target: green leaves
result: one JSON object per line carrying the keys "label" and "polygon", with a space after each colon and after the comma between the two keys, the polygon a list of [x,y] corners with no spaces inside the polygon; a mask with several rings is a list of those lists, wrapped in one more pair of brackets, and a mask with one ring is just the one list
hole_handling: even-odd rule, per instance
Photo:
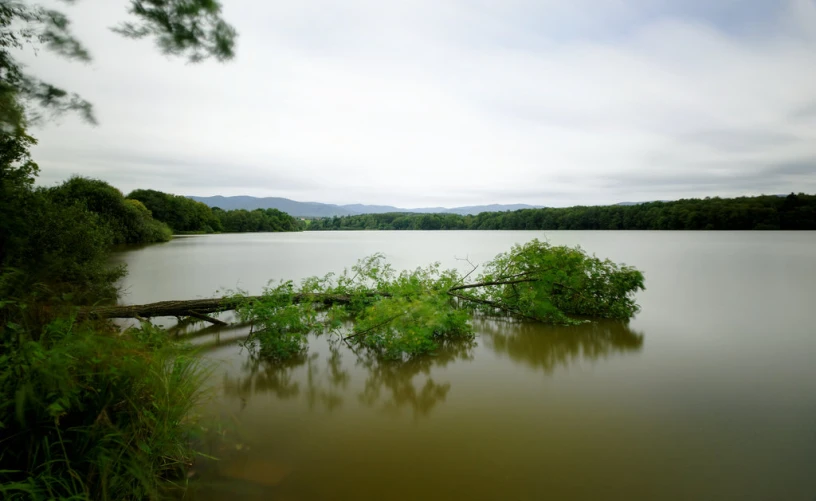
{"label": "green leaves", "polygon": [[208,373],[186,348],[168,339],[167,334],[145,323],[142,328],[115,332],[97,324],[77,324],[66,317],[45,326],[43,335],[34,341],[29,331],[16,336],[0,330],[0,434],[4,441],[0,453],[0,498],[18,496],[13,492],[25,481],[25,499],[95,499],[105,486],[107,499],[158,499],[168,483],[183,478],[184,466],[194,459],[190,438],[195,426],[190,412],[200,395],[202,382]]}
{"label": "green leaves", "polygon": [[237,31],[220,17],[221,6],[218,0],[132,0],[129,13],[137,18],[137,22],[125,22],[112,30],[127,37],[139,39],[150,36],[154,38],[158,46],[163,53],[187,58],[189,62],[198,62],[213,57],[220,61],[225,61],[233,58]]}
{"label": "green leaves", "polygon": [[534,240],[523,245],[518,245],[485,265],[485,271],[472,283],[462,283],[469,275],[462,276],[454,270],[441,271],[438,262],[427,267],[397,273],[385,260],[384,254],[375,254],[363,259],[339,276],[312,277],[305,280],[298,290],[291,281],[266,288],[260,301],[248,302],[238,310],[244,320],[252,322],[254,333],[250,342],[262,358],[282,359],[301,354],[305,348],[308,334],[329,332],[384,359],[401,360],[434,352],[443,340],[474,337],[470,321],[473,313],[570,325],[587,322],[586,317],[630,319],[640,309],[634,301],[634,294],[643,288],[643,275],[638,270],[588,255],[580,248],[554,247],[545,242]]}
{"label": "green leaves", "polygon": [[306,336],[310,332],[320,328],[316,318],[316,311],[308,301],[296,303],[293,282],[288,281],[265,288],[262,301],[248,301],[237,310],[243,321],[251,321],[253,325],[253,334],[247,342],[249,347],[254,347],[257,341],[257,352],[260,357],[273,360],[284,360],[292,358],[304,351],[307,344]]}
{"label": "green leaves", "polygon": [[470,302],[473,308],[486,313],[501,314],[558,324],[576,324],[582,321],[572,316],[584,317],[630,319],[639,309],[632,296],[645,287],[643,274],[632,267],[620,266],[610,261],[587,255],[580,247],[552,246],[536,239],[523,245],[515,245],[509,253],[501,254],[485,266],[485,272],[476,279],[479,287],[467,286],[468,293],[460,295],[460,299]]}
{"label": "green leaves", "polygon": [[[0,82],[0,132],[19,134],[24,131],[26,123],[38,119],[45,113],[56,114],[74,111],[91,124],[96,123],[91,103],[76,95],[26,73],[14,54],[13,50],[37,49],[43,47],[65,58],[85,62],[91,61],[91,54],[72,32],[69,18],[62,12],[16,0],[1,0],[0,5],[0,66],[3,70]],[[184,58],[193,63],[212,58],[223,62],[234,58],[237,31],[221,18],[221,6],[219,0],[131,0],[129,11],[133,20],[121,24],[113,31],[131,38],[153,38],[161,51],[165,54]],[[7,106],[6,102],[19,100],[26,107]]]}

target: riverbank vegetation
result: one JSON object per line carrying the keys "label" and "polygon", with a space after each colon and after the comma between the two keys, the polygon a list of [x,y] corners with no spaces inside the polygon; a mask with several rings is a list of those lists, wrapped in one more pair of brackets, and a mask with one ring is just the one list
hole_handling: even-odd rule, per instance
{"label": "riverbank vegetation", "polygon": [[150,211],[154,218],[168,225],[174,233],[210,233],[222,231],[221,223],[215,216],[210,208],[204,204],[182,196],[169,194],[154,190],[138,189],[128,194],[128,198],[138,201],[143,204]]}
{"label": "riverbank vegetation", "polygon": [[784,197],[772,196],[745,197],[729,199],[720,198],[690,199],[667,202],[654,202],[631,205],[597,206],[582,206],[563,208],[524,209],[511,212],[485,212],[477,215],[392,213],[358,215],[310,220],[308,231],[335,230],[812,230],[816,229],[816,196],[799,193]]}
{"label": "riverbank vegetation", "polygon": [[27,152],[33,140],[22,131],[19,135],[3,135],[0,169],[0,360],[0,495],[4,499],[157,499],[185,479],[184,470],[194,457],[189,441],[197,429],[187,414],[196,401],[203,372],[199,361],[183,347],[167,341],[167,334],[148,325],[122,332],[107,322],[77,319],[78,307],[114,302],[118,294],[117,282],[126,270],[108,264],[109,251],[114,244],[166,241],[172,235],[168,227],[152,218],[149,211],[138,201],[125,199],[122,193],[104,182],[77,177],[53,188],[33,188],[33,180],[39,169]]}
{"label": "riverbank vegetation", "polygon": [[301,231],[305,226],[301,221],[277,209],[233,210],[226,211],[216,207],[212,208],[203,203],[182,196],[169,194],[154,190],[140,190],[129,193],[128,198],[141,202],[152,214],[154,218],[166,224],[176,233],[215,233],[268,232]]}
{"label": "riverbank vegetation", "polygon": [[[89,122],[95,122],[92,105],[78,96],[28,74],[16,58],[18,51],[47,49],[72,60],[90,61],[89,53],[71,32],[66,14],[27,2],[0,1],[0,288],[0,498],[14,500],[64,499],[93,500],[160,499],[186,483],[185,467],[194,459],[190,438],[196,429],[188,411],[195,405],[203,372],[199,361],[183,347],[168,341],[165,333],[147,324],[123,332],[107,321],[77,318],[78,307],[115,302],[123,269],[108,264],[112,244],[159,242],[171,238],[170,228],[154,219],[144,204],[127,198],[105,182],[76,177],[54,188],[34,188],[39,168],[29,153],[36,141],[29,133],[30,124],[64,112],[77,112]],[[218,0],[144,1],[130,1],[130,21],[116,30],[132,38],[154,37],[163,52],[196,61],[212,56],[222,61],[232,56],[236,32],[221,19]]]}
{"label": "riverbank vegetation", "polygon": [[163,332],[148,325],[121,333],[107,325],[76,321],[68,315],[51,321],[40,329],[36,337],[21,324],[7,324],[0,342],[0,427],[3,451],[0,455],[0,498],[10,499],[158,499],[185,485],[187,469],[195,459],[192,441],[199,429],[190,414],[200,395],[200,388],[206,373],[199,360]]}
{"label": "riverbank vegetation", "polygon": [[142,244],[168,241],[172,236],[171,230],[167,225],[153,217],[151,212],[140,201],[124,197],[120,191],[104,181],[79,177],[73,177],[57,187],[40,190],[44,195],[63,208],[75,205],[95,215],[101,224],[109,230],[112,244]]}

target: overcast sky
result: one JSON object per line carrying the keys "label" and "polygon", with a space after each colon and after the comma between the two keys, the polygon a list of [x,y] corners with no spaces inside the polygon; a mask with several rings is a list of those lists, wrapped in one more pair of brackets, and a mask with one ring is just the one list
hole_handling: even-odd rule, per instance
{"label": "overcast sky", "polygon": [[42,169],[40,184],[51,185],[73,174],[102,178],[126,192],[145,187],[186,195],[280,196],[303,201],[391,204],[405,207],[516,203],[558,206],[694,197],[816,192],[816,0],[223,0],[225,17],[240,33],[236,59],[230,63],[189,64],[160,55],[151,42],[122,39],[107,29],[126,18],[126,0],[83,0],[67,7],[77,34],[91,50],[95,61],[88,65],[66,62],[45,53],[24,56],[31,72],[79,93],[94,103],[100,124],[94,128],[70,117],[33,131],[40,141],[34,154]]}

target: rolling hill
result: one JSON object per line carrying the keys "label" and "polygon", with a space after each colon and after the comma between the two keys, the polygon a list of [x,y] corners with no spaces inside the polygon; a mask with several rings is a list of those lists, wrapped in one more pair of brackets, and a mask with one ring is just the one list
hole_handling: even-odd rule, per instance
{"label": "rolling hill", "polygon": [[442,207],[414,208],[409,209],[390,206],[357,204],[339,205],[314,202],[301,202],[279,197],[268,197],[260,198],[248,196],[232,196],[228,197],[218,196],[206,197],[190,196],[191,199],[202,202],[211,207],[218,207],[225,210],[240,209],[250,210],[272,208],[277,209],[297,217],[325,217],[398,212],[419,213],[453,213],[461,215],[476,214],[483,212],[510,211],[527,208],[536,208],[541,207],[523,204],[511,204],[505,205],[497,204],[446,208]]}

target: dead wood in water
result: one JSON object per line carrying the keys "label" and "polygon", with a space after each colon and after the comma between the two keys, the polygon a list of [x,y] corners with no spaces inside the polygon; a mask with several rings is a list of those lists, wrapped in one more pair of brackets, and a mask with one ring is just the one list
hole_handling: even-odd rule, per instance
{"label": "dead wood in water", "polygon": [[189,310],[189,315],[200,320],[203,320],[217,325],[224,326],[229,325],[228,323],[216,318],[206,315],[194,310]]}
{"label": "dead wood in water", "polygon": [[[164,301],[141,305],[124,305],[91,307],[82,309],[79,317],[102,318],[134,318],[139,319],[155,317],[192,317],[219,325],[225,325],[227,323],[207,315],[224,311],[234,310],[241,305],[260,300],[263,296],[250,296],[246,297],[231,297],[185,300],[178,300]],[[302,293],[293,295],[293,302],[297,303],[305,301],[319,303],[329,306],[335,304],[347,304],[351,302],[351,296],[331,294],[314,294]],[[370,293],[371,296],[387,296],[387,294]]]}

